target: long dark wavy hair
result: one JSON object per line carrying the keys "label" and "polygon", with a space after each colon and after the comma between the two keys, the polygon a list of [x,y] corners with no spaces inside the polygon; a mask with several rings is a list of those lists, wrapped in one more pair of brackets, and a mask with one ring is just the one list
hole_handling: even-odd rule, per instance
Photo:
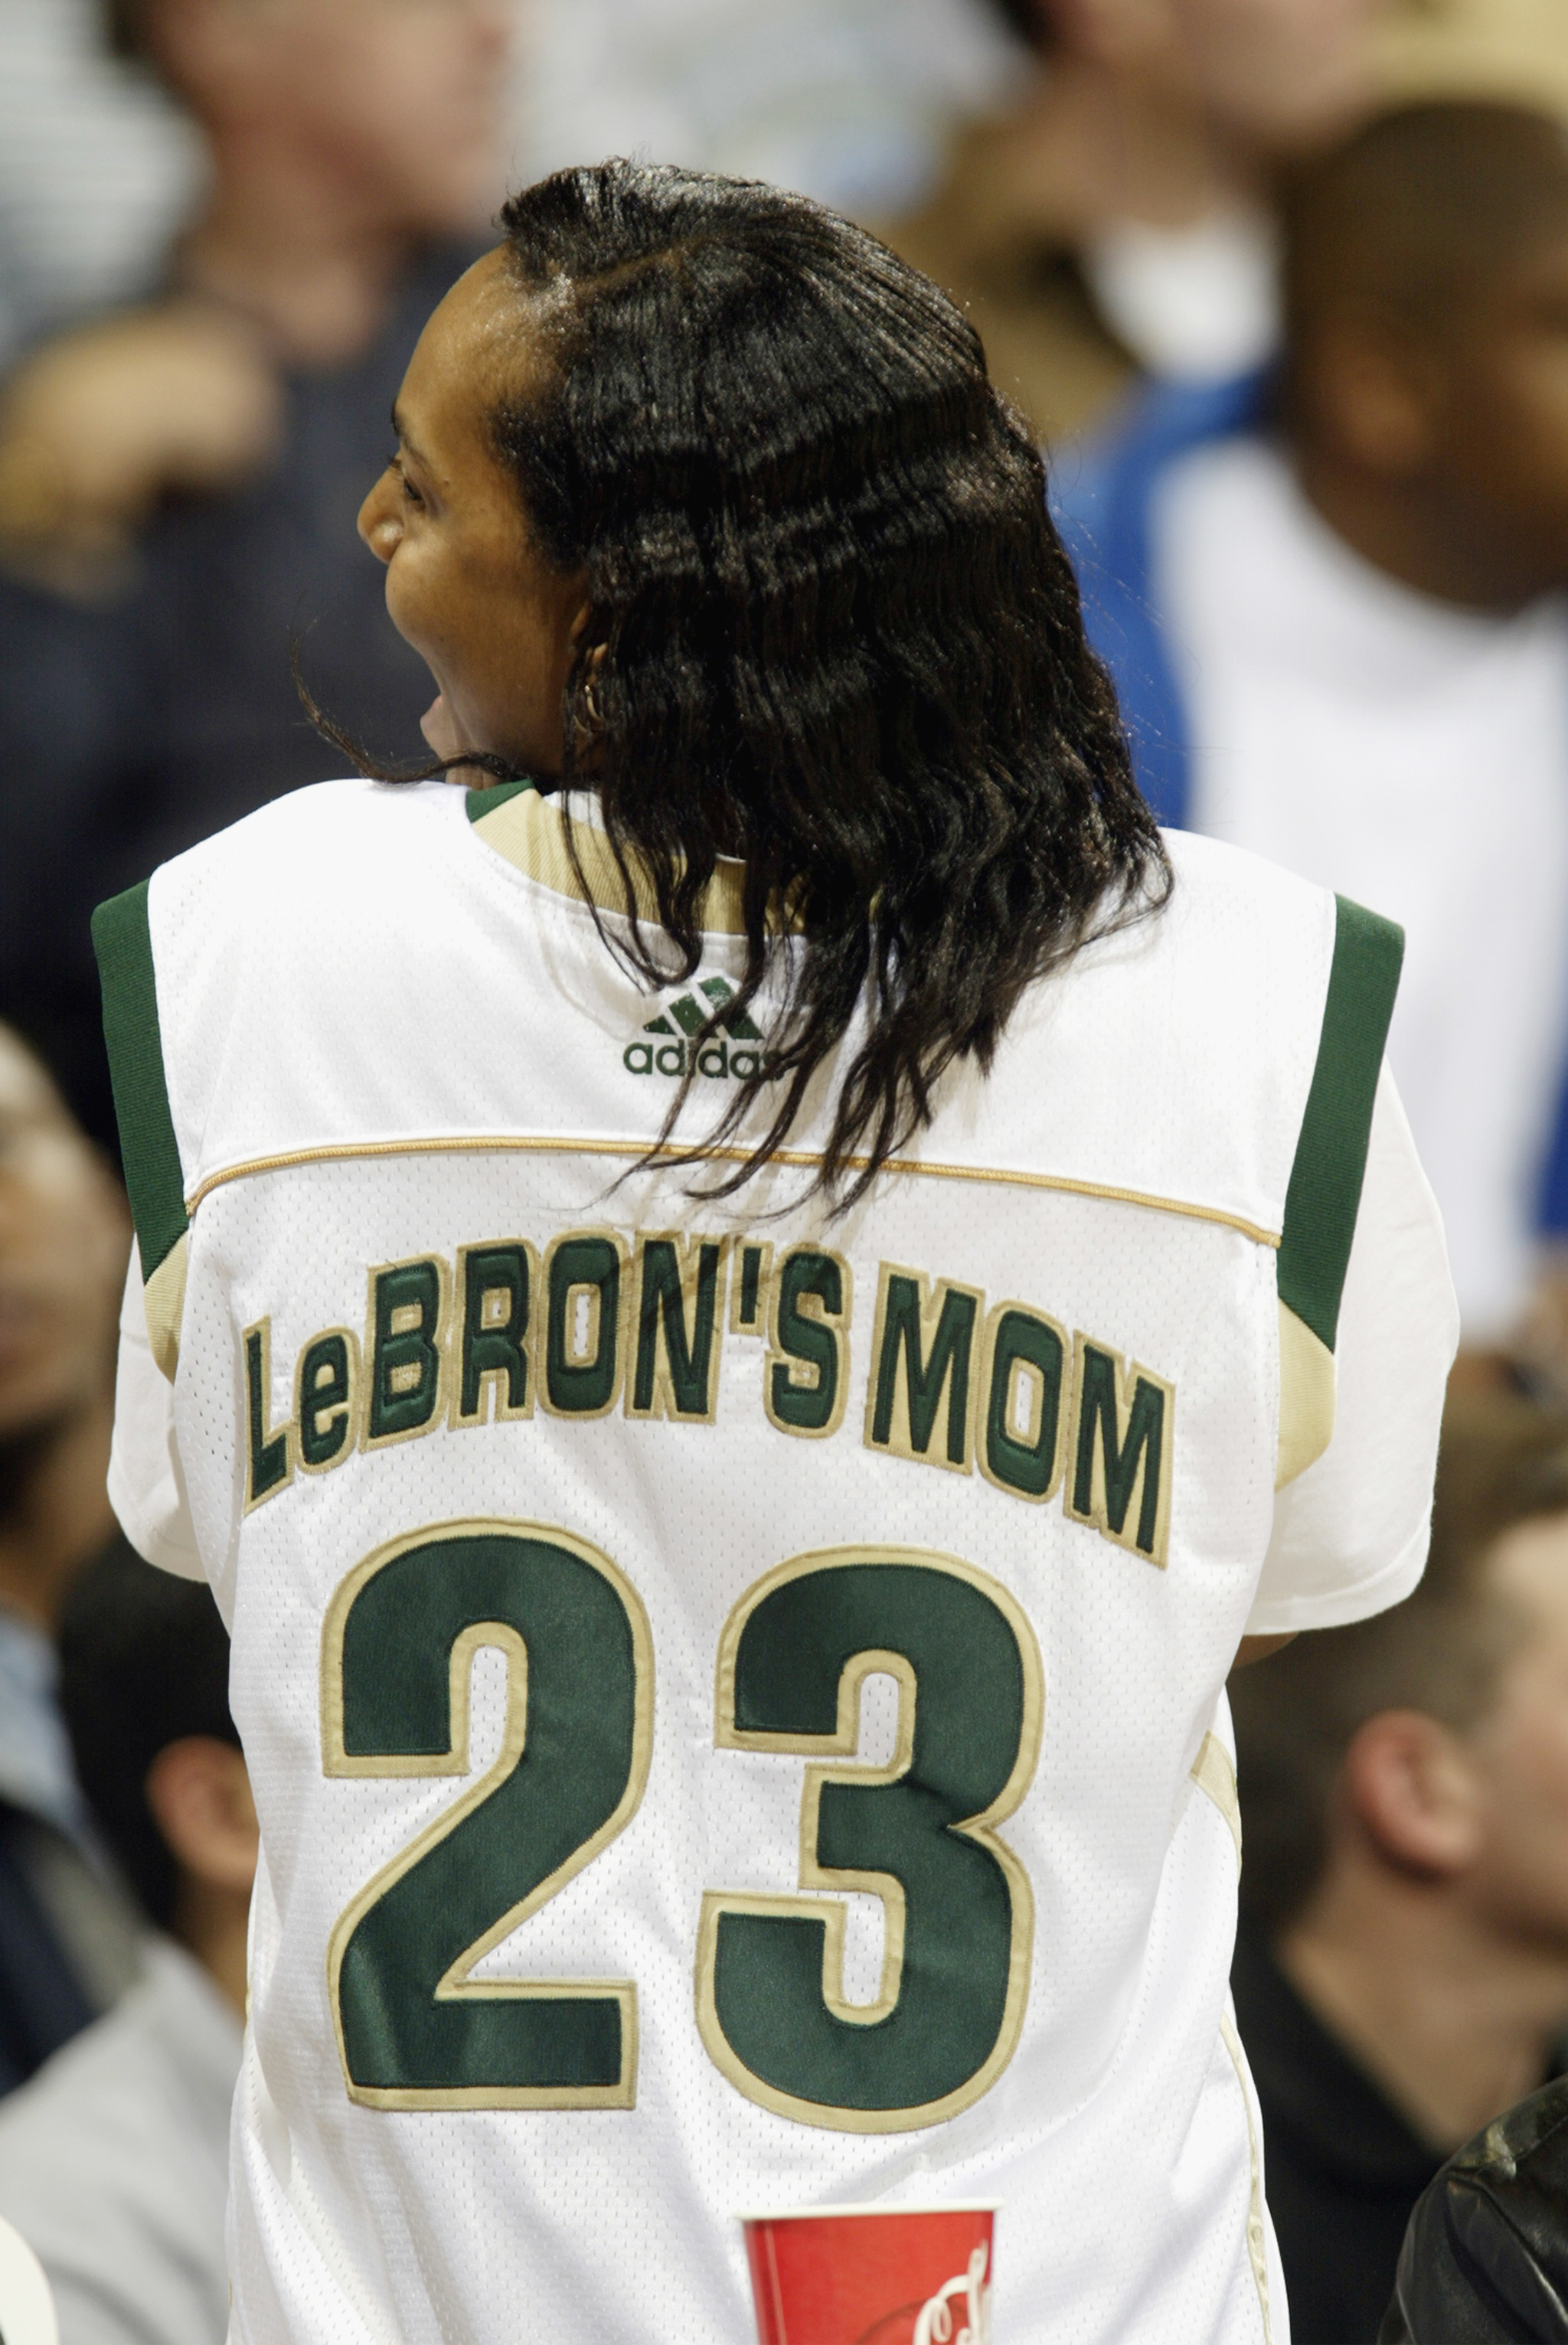
{"label": "long dark wavy hair", "polygon": [[[565,687],[563,786],[591,785],[626,890],[626,937],[606,938],[651,987],[666,987],[698,968],[703,897],[720,855],[744,858],[745,975],[707,1030],[744,1020],[770,970],[784,983],[763,1063],[687,1158],[709,1162],[764,1096],[767,1130],[707,1194],[733,1192],[787,1142],[814,1076],[864,1009],[864,1022],[833,1095],[820,1185],[845,1206],[931,1116],[933,1086],[956,1059],[986,1066],[1023,989],[1084,944],[1163,898],[1169,875],[1152,816],[1135,787],[1108,676],[1085,645],[1074,578],[1046,511],[1044,462],[1024,425],[989,381],[980,340],[949,299],[868,234],[801,197],[759,184],[616,161],[558,172],[510,200],[501,216],[519,295],[539,297],[547,366],[494,410],[494,440],[548,559],[586,576],[591,612]],[[638,926],[633,868],[650,882],[662,936]],[[693,1079],[688,1071],[659,1139],[667,1144]],[[796,943],[774,950],[785,911]]]}

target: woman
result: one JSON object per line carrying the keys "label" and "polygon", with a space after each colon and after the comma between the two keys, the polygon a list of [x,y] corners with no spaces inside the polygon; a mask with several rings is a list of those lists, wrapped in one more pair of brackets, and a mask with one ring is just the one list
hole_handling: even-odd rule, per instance
{"label": "woman", "polygon": [[1419,1573],[1451,1313],[1438,1225],[1380,1061],[1399,949],[1385,925],[1247,858],[1150,828],[1044,506],[1040,462],[947,301],[859,230],[771,188],[612,163],[549,179],[506,208],[506,239],[435,312],[399,397],[397,453],[361,514],[398,625],[431,665],[433,770],[488,787],[344,781],[282,800],[103,908],[97,928],[141,1264],[128,1302],[112,1492],[132,1540],[160,1563],[209,1576],[234,1631],[234,1693],[263,1832],[234,2189],[237,2338],[737,2338],[747,2325],[737,2208],[907,2198],[1002,2200],[1000,2319],[1013,2336],[1230,2340],[1261,2334],[1272,2272],[1242,2062],[1224,2014],[1236,1862],[1222,1683],[1239,1645],[1378,1609]]}

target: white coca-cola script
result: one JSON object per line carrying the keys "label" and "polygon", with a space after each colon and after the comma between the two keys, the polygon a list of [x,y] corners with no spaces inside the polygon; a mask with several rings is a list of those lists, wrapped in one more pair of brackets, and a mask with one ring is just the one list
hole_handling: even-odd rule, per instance
{"label": "white coca-cola script", "polygon": [[[987,2247],[981,2243],[971,2255],[966,2272],[952,2278],[922,2306],[915,2325],[911,2345],[990,2345],[990,2289],[984,2285],[988,2260]],[[958,2330],[956,2340],[952,2340],[953,2314],[951,2300],[962,2295],[965,2299],[966,2324]]]}

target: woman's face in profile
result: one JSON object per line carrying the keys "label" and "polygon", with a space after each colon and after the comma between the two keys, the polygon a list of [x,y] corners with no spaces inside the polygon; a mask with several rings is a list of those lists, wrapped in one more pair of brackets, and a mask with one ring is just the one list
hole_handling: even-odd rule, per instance
{"label": "woman's face in profile", "polygon": [[516,483],[491,445],[489,418],[502,390],[524,391],[535,366],[528,309],[506,271],[504,248],[497,248],[463,276],[429,320],[404,376],[392,416],[398,449],[361,508],[359,534],[387,568],[386,600],[392,623],[430,667],[438,695],[422,721],[425,737],[439,756],[482,750],[500,756],[514,770],[550,779],[559,774],[563,756],[562,699],[575,641],[588,615],[585,578],[552,568],[534,541]]}

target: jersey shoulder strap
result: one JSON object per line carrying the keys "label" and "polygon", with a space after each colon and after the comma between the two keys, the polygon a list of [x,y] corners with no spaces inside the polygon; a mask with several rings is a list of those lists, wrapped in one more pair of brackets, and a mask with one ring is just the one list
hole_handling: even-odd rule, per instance
{"label": "jersey shoulder strap", "polygon": [[149,882],[144,881],[97,907],[91,927],[100,972],[105,1031],[126,1183],[137,1235],[152,1351],[163,1374],[173,1381],[184,1293],[188,1220],[180,1156],[169,1103],[148,912]]}
{"label": "jersey shoulder strap", "polygon": [[1280,1308],[1281,1410],[1278,1483],[1293,1479],[1327,1445],[1333,1426],[1334,1356],[1342,1294],[1359,1207],[1380,1073],[1400,973],[1405,938],[1398,926],[1341,896],[1336,898],[1335,939],[1314,1067],[1288,1186],[1277,1268]]}
{"label": "jersey shoulder strap", "polygon": [[387,820],[401,795],[351,780],[311,786],[274,800],[163,864],[149,878],[97,907],[91,925],[100,976],[105,1031],[127,1188],[137,1235],[151,1350],[165,1376],[175,1378],[185,1286],[189,1220],[186,1202],[199,1193],[199,1149],[212,1118],[212,1087],[227,1040],[238,1037],[237,1056],[249,1067],[243,1045],[256,1026],[238,1019],[237,1003],[249,1000],[270,1019],[281,945],[279,913],[286,895],[313,878],[319,934],[330,944],[334,931],[321,909],[361,868],[379,841],[426,870],[433,849],[428,825]]}

